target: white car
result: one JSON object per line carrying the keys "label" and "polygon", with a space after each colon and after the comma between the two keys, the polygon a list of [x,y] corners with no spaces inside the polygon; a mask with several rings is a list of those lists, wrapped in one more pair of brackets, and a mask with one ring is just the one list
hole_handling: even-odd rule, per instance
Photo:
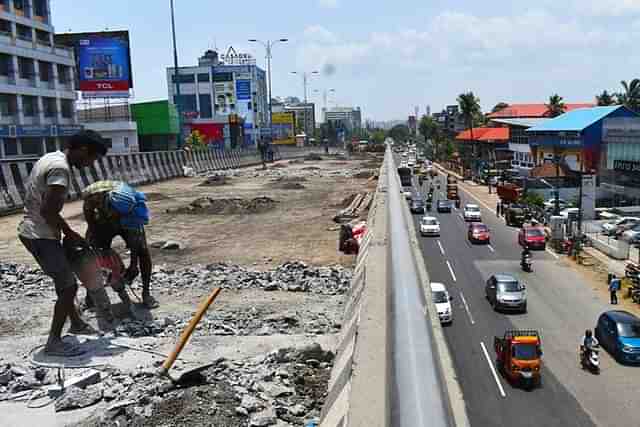
{"label": "white car", "polygon": [[479,206],[474,204],[466,204],[464,208],[464,212],[463,215],[465,221],[481,221],[481,212]]}
{"label": "white car", "polygon": [[578,217],[580,209],[578,208],[567,208],[561,211],[560,211],[559,215],[564,218],[565,221],[569,219],[571,217],[572,219],[576,219]]}
{"label": "white car", "polygon": [[[556,204],[555,202],[556,198],[552,198],[544,202],[544,207],[546,210],[550,210],[555,209]],[[558,199],[559,209],[564,209],[568,206],[567,202],[561,199]]]}
{"label": "white car", "polygon": [[602,226],[603,233],[607,235],[613,235],[617,231],[620,226],[624,226],[628,224],[635,223],[640,223],[640,218],[634,217],[620,217],[614,221],[605,223]]}
{"label": "white car", "polygon": [[413,196],[412,191],[408,190],[404,190],[403,193],[405,200],[411,201],[413,198]]}
{"label": "white car", "polygon": [[451,324],[453,320],[453,316],[451,302],[451,298],[447,291],[445,287],[442,283],[432,282],[430,285],[433,299],[436,307],[441,324]]}
{"label": "white car", "polygon": [[440,236],[440,224],[436,217],[426,216],[421,219],[420,226],[420,232],[422,236]]}

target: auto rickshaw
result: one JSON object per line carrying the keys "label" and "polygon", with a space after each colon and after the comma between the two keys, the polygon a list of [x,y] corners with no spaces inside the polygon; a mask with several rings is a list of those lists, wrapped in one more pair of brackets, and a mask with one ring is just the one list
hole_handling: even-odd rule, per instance
{"label": "auto rickshaw", "polygon": [[494,339],[494,347],[496,354],[496,365],[500,371],[511,384],[519,384],[527,389],[531,389],[540,384],[541,380],[542,355],[540,334],[535,330],[507,330],[502,338],[496,336]]}

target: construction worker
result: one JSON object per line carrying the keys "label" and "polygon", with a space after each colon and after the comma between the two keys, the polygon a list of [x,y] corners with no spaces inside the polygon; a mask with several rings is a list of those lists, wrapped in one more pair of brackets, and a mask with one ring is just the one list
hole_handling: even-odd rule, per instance
{"label": "construction worker", "polygon": [[[95,132],[88,130],[77,133],[71,137],[64,151],[58,151],[46,154],[37,161],[31,171],[24,198],[24,218],[18,226],[18,238],[33,256],[45,274],[53,279],[57,298],[48,339],[44,349],[46,354],[64,357],[79,356],[87,350],[62,340],[62,330],[67,319],[72,323],[68,333],[77,334],[92,333],[90,326],[80,318],[74,303],[78,287],[72,266],[61,243],[62,234],[70,242],[82,242],[83,238],[67,224],[61,213],[71,185],[71,167],[82,168],[90,166],[99,158],[107,153],[106,142]],[[99,295],[105,292],[104,288],[99,287],[96,280],[89,277],[83,283],[88,293]]]}
{"label": "construction worker", "polygon": [[[150,295],[150,285],[152,269],[152,262],[146,239],[144,226],[149,222],[149,214],[144,193],[137,191],[127,184],[120,181],[99,181],[86,188],[83,192],[84,203],[83,208],[85,219],[88,225],[86,236],[88,242],[97,250],[109,250],[115,237],[120,236],[125,242],[130,252],[130,263],[124,276],[125,281],[130,283],[141,273],[143,289],[142,294],[142,301],[144,306],[149,309],[156,308],[159,303]],[[119,289],[114,289],[130,310],[130,302],[127,293],[123,286]],[[92,307],[95,302],[88,294],[87,306]]]}

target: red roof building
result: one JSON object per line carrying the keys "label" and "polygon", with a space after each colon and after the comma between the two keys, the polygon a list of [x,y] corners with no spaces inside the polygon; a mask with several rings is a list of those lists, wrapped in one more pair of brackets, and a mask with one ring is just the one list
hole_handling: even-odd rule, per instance
{"label": "red roof building", "polygon": [[504,143],[508,142],[510,135],[510,130],[506,127],[482,127],[480,128],[473,128],[473,132],[469,129],[459,133],[456,137],[456,140],[463,141],[474,141],[490,143]]}
{"label": "red roof building", "polygon": [[[542,103],[543,104],[512,104],[496,112],[487,115],[488,119],[501,118],[539,118],[550,117],[548,111],[546,104]],[[575,103],[573,104],[565,104],[565,112],[580,108],[589,108],[596,105],[592,103]]]}

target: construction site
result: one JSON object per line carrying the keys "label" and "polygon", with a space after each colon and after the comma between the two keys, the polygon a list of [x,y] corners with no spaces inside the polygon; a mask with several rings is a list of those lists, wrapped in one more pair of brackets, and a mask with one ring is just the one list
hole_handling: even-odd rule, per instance
{"label": "construction site", "polygon": [[[346,223],[364,229],[376,187],[383,154],[364,153],[347,159],[344,155],[311,155],[293,160],[281,160],[270,164],[202,173],[138,187],[145,193],[152,218],[145,230],[153,261],[151,292],[160,306],[149,311],[138,303],[142,287],[138,277],[127,290],[133,301],[134,319],[118,315],[118,298],[110,291],[118,323],[114,331],[91,336],[66,335],[65,340],[76,341],[91,350],[84,355],[65,359],[46,355],[43,350],[56,297],[52,281],[42,273],[15,235],[21,214],[0,217],[0,391],[0,426],[286,426],[319,425],[336,352],[337,338],[342,329],[346,295],[350,288],[356,256],[339,251],[340,230]],[[170,369],[158,374],[202,302],[216,289],[220,290]],[[86,228],[81,200],[67,203],[62,213],[72,228],[82,234]],[[129,256],[123,241],[115,240],[114,247],[127,265]],[[85,310],[82,317],[98,330],[94,311]],[[81,305],[84,291],[80,289],[77,304]],[[188,374],[198,367],[197,376]]]}

